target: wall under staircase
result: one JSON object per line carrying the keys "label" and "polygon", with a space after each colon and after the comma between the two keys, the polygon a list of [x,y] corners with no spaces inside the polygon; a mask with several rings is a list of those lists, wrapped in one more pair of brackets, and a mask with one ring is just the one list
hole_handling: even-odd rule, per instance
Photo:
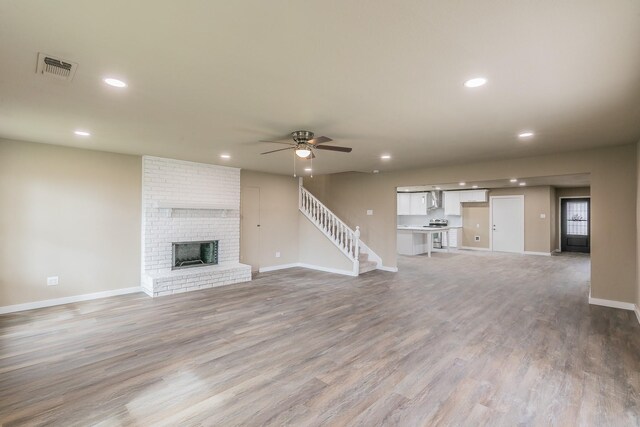
{"label": "wall under staircase", "polygon": [[351,228],[341,220],[321,202],[300,184],[299,189],[299,211],[301,217],[299,221],[299,252],[301,266],[355,276],[383,267],[381,259],[360,240],[360,232],[359,227]]}

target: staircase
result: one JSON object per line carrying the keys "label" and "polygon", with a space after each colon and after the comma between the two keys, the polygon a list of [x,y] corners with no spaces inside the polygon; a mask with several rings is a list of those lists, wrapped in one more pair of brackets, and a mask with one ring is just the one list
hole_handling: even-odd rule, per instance
{"label": "staircase", "polygon": [[353,262],[353,275],[359,275],[377,269],[381,264],[381,259],[360,240],[360,230],[357,225],[354,231],[341,220],[321,202],[300,184],[299,187],[299,210],[339,249]]}

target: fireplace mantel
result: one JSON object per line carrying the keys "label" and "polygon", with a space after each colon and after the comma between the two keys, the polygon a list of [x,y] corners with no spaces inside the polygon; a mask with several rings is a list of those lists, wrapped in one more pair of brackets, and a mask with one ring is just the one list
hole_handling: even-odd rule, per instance
{"label": "fireplace mantel", "polygon": [[162,209],[166,209],[201,210],[238,210],[237,206],[206,203],[190,202],[166,201],[154,201],[154,207]]}

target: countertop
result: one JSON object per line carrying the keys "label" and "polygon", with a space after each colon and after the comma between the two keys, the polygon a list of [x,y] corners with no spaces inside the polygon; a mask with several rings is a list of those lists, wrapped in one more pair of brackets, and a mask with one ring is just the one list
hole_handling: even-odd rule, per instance
{"label": "countertop", "polygon": [[410,226],[398,225],[396,230],[418,231],[447,231],[451,229],[456,229],[461,228],[463,227],[452,226],[442,227],[414,226]]}

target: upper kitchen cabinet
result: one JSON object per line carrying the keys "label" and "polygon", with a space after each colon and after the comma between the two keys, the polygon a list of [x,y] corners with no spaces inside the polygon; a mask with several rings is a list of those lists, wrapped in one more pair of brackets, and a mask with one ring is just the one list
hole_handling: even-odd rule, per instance
{"label": "upper kitchen cabinet", "polygon": [[426,193],[397,193],[397,215],[427,215],[427,211],[428,207],[430,194]]}
{"label": "upper kitchen cabinet", "polygon": [[444,196],[444,215],[461,215],[461,203],[472,202],[486,202],[487,200],[488,190],[465,190],[461,191],[447,191],[443,192]]}
{"label": "upper kitchen cabinet", "polygon": [[487,196],[488,190],[465,190],[463,191],[459,191],[460,197],[460,203],[471,202],[487,202]]}
{"label": "upper kitchen cabinet", "polygon": [[428,204],[427,201],[428,193],[411,193],[410,205],[410,209],[411,215],[427,215],[427,208]]}
{"label": "upper kitchen cabinet", "polygon": [[397,215],[411,215],[411,193],[397,193]]}
{"label": "upper kitchen cabinet", "polygon": [[443,201],[444,209],[444,216],[451,215],[457,215],[457,216],[461,215],[461,209],[460,192],[456,191],[443,191],[444,203]]}

